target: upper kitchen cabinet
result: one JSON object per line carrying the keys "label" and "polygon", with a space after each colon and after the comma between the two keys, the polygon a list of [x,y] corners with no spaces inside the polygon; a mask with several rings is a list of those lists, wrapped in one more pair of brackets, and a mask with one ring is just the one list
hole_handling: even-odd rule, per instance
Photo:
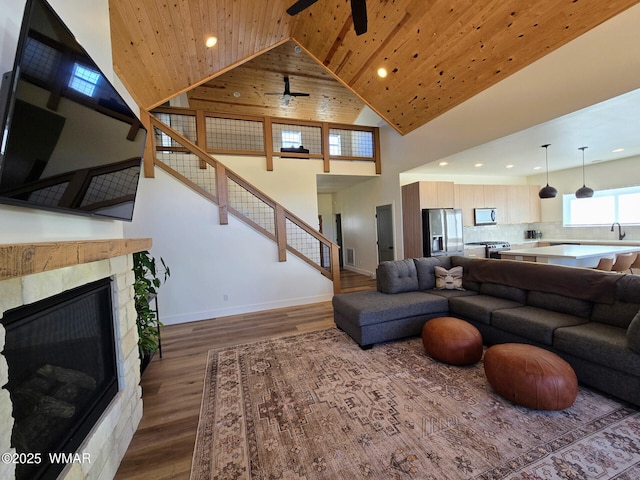
{"label": "upper kitchen cabinet", "polygon": [[431,208],[454,208],[455,199],[454,186],[454,182],[440,182],[424,181],[411,184],[412,188],[417,188],[419,193],[420,209]]}
{"label": "upper kitchen cabinet", "polygon": [[455,197],[455,208],[462,209],[463,223],[464,226],[474,226],[474,208],[480,208],[485,206],[485,198],[483,185],[459,184],[454,185]]}

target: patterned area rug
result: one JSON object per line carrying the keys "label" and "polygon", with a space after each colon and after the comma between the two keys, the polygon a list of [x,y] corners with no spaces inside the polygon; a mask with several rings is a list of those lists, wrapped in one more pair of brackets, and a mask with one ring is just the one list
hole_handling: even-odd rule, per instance
{"label": "patterned area rug", "polygon": [[431,359],[424,352],[420,337],[376,346],[365,352],[343,333],[335,329],[210,351],[191,476],[192,480],[254,479],[417,479],[421,480],[472,479],[614,479],[635,480],[640,478],[640,411],[582,387],[573,407],[561,412],[537,411],[519,407],[499,397],[487,383],[481,363],[468,367],[452,367]]}

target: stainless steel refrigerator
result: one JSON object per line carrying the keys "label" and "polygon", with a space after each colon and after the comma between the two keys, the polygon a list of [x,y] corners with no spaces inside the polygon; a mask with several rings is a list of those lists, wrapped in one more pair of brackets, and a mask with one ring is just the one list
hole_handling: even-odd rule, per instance
{"label": "stainless steel refrigerator", "polygon": [[459,209],[446,208],[444,209],[422,209],[422,216],[423,242],[423,254],[427,257],[431,256],[463,254],[464,248],[463,232],[462,211]]}

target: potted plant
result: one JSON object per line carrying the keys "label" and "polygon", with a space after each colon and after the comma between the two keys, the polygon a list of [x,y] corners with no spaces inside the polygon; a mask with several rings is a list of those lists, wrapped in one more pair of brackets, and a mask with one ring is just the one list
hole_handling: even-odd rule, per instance
{"label": "potted plant", "polygon": [[137,325],[139,337],[138,343],[141,361],[141,370],[144,370],[159,347],[159,328],[162,324],[156,314],[156,309],[152,309],[150,303],[157,295],[157,290],[167,279],[170,275],[170,269],[160,257],[163,271],[159,271],[156,265],[156,259],[147,251],[133,253],[134,273],[135,277],[134,288],[134,298],[137,315]]}

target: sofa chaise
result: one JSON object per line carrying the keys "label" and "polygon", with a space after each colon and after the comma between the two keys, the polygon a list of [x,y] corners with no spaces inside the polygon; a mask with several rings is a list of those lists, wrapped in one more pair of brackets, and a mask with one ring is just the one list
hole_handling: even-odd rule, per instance
{"label": "sofa chaise", "polygon": [[[382,262],[376,270],[377,290],[334,295],[334,322],[363,348],[369,348],[374,344],[420,334],[423,326],[429,319],[442,316],[451,316],[466,320],[478,328],[486,345],[511,342],[532,344],[555,352],[571,364],[580,382],[640,406],[640,276],[599,271],[591,269],[506,260],[486,259],[458,256],[440,256]],[[462,267],[462,285],[460,289],[436,288],[436,266],[450,271],[453,267]]]}

